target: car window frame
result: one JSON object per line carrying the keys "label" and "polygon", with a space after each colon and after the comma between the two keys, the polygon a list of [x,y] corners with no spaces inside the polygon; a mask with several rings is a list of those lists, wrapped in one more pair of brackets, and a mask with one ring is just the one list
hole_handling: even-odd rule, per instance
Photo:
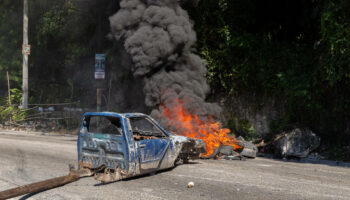
{"label": "car window frame", "polygon": [[[83,126],[86,128],[88,133],[95,134],[106,134],[118,136],[123,136],[124,134],[122,122],[122,118],[121,120],[120,118],[116,116],[104,115],[86,115],[83,120]],[[117,127],[119,133],[118,134],[116,133],[109,133],[95,132],[91,132],[90,129],[90,125],[91,121],[90,121],[92,117],[108,118],[116,118],[120,121],[120,125],[121,125],[119,129],[116,125],[116,127]],[[84,122],[86,119],[86,126],[84,126]]]}
{"label": "car window frame", "polygon": [[132,135],[133,135],[133,129],[131,121],[132,117],[133,118],[145,119],[146,120],[155,127],[159,130],[162,135],[161,139],[162,138],[168,138],[169,136],[163,129],[159,127],[159,125],[153,122],[153,120],[146,116],[129,116],[131,117],[127,117],[128,125],[130,126],[129,128]]}

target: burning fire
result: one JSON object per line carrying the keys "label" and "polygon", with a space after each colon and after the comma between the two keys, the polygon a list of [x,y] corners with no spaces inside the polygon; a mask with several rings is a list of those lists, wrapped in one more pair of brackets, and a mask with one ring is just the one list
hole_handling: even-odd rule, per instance
{"label": "burning fire", "polygon": [[205,157],[209,156],[215,152],[213,151],[221,145],[228,145],[233,146],[233,149],[238,149],[243,148],[237,143],[239,143],[234,137],[229,135],[230,130],[226,128],[222,128],[220,122],[215,122],[211,116],[208,116],[209,121],[204,121],[200,119],[197,115],[193,115],[187,111],[185,109],[182,101],[178,100],[176,106],[172,109],[167,108],[163,104],[164,117],[169,119],[167,125],[173,127],[177,130],[176,134],[201,139],[205,142],[206,146],[206,153],[201,156]]}

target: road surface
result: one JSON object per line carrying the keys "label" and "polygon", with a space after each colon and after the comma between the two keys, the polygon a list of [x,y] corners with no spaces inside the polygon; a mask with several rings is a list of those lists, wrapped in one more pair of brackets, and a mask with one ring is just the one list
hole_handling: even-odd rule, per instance
{"label": "road surface", "polygon": [[[263,158],[258,158],[253,160],[241,161],[213,160],[199,160],[190,164],[180,165],[172,170],[104,185],[99,184],[91,177],[81,179],[76,182],[54,189],[32,195],[23,196],[16,199],[52,199],[56,200],[67,199],[164,199],[236,199],[319,199],[350,199],[350,168],[344,167],[336,167],[323,164],[312,164],[281,161]],[[76,163],[77,154],[76,149],[76,136],[49,135],[38,133],[30,133],[7,131],[0,130],[0,191],[21,185],[67,174],[69,163]],[[191,188],[186,188],[189,181],[194,182],[195,186]]]}

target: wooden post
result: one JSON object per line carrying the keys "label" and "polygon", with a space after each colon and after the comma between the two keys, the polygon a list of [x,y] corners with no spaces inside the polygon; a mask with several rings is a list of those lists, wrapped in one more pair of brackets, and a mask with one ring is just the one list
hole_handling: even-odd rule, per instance
{"label": "wooden post", "polygon": [[97,112],[101,112],[102,97],[102,89],[101,88],[97,88]]}
{"label": "wooden post", "polygon": [[8,101],[10,107],[11,105],[11,98],[10,85],[9,74],[7,70],[7,76],[8,90]]}
{"label": "wooden post", "polygon": [[110,76],[109,88],[108,99],[108,103],[107,110],[110,111],[109,108],[110,110],[110,104],[111,90],[112,83],[112,79]]}
{"label": "wooden post", "polygon": [[0,200],[7,199],[19,196],[30,193],[34,193],[50,189],[61,186],[66,184],[71,183],[80,179],[80,174],[76,173],[69,173],[68,175],[56,178],[50,179],[43,181],[22,186],[4,191],[0,192]]}

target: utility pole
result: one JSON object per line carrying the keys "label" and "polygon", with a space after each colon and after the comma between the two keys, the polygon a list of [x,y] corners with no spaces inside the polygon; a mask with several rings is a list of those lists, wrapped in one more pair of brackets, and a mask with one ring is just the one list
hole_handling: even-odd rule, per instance
{"label": "utility pole", "polygon": [[7,76],[8,90],[8,103],[10,107],[11,105],[11,99],[10,84],[10,80],[8,70],[7,72]]}
{"label": "utility pole", "polygon": [[99,88],[97,88],[97,112],[101,112],[102,110],[102,106],[101,108],[102,104],[102,90],[99,86]]}
{"label": "utility pole", "polygon": [[[96,70],[98,75],[96,76],[95,74],[95,79],[97,78],[96,82],[97,90],[97,112],[101,112],[102,108],[102,89],[104,85],[105,75],[105,54],[96,54],[96,63],[98,64],[98,68]],[[103,16],[102,12],[98,12],[99,23],[98,23],[96,29],[97,27],[96,47],[97,52],[102,52],[103,46],[101,45],[103,45],[100,40],[102,31],[102,20]],[[95,0],[95,4],[97,8],[100,8],[100,5],[104,6],[104,3],[99,0]],[[104,9],[99,9],[102,10]]]}
{"label": "utility pole", "polygon": [[23,19],[23,42],[22,51],[23,57],[22,84],[22,108],[28,108],[28,56],[30,51],[30,47],[28,44],[28,24],[29,20],[28,13],[28,0],[24,0]]}

